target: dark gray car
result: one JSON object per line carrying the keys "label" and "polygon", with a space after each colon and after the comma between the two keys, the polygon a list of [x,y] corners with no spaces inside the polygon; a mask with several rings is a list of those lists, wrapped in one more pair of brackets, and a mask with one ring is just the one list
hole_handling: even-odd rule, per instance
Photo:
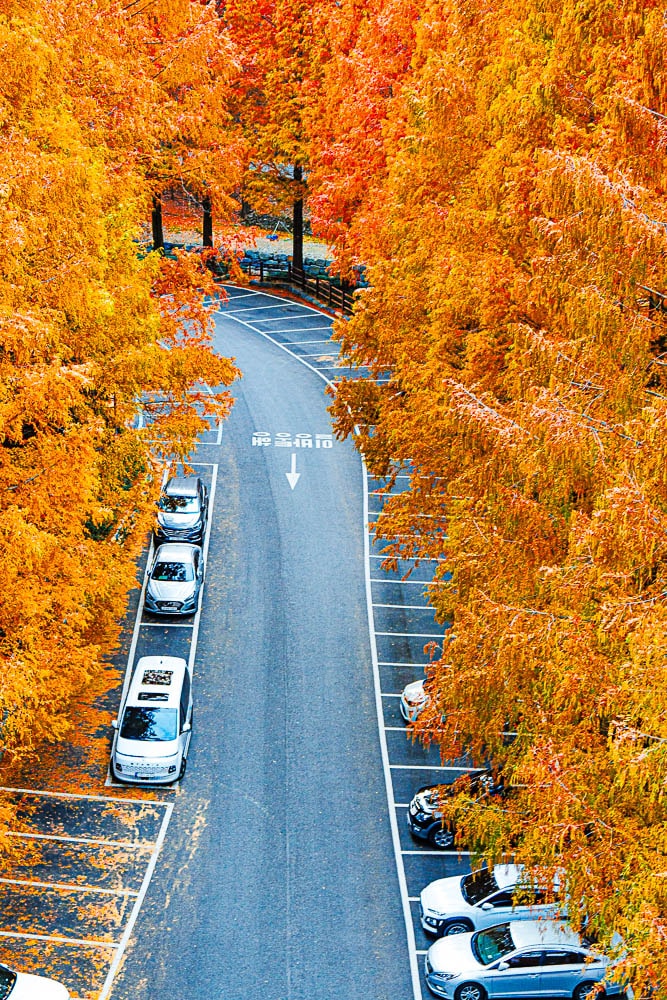
{"label": "dark gray car", "polygon": [[158,511],[155,532],[156,543],[172,541],[177,542],[189,542],[201,544],[204,535],[208,513],[208,495],[206,487],[197,475],[187,477],[173,477],[168,480],[158,501]]}

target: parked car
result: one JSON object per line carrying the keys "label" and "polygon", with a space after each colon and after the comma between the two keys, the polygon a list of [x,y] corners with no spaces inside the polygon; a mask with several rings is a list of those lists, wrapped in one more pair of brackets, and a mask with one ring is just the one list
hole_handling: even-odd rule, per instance
{"label": "parked car", "polygon": [[523,866],[509,864],[482,868],[463,876],[453,876],[433,881],[422,890],[420,897],[420,916],[422,926],[426,932],[438,936],[465,933],[491,926],[504,920],[519,920],[557,917],[559,906],[557,897],[558,878],[549,891],[522,879]]}
{"label": "parked car", "polygon": [[70,994],[66,988],[52,979],[25,973],[17,972],[4,965],[0,965],[0,1000],[69,1000]]}
{"label": "parked car", "polygon": [[425,679],[412,682],[405,687],[401,695],[399,705],[401,714],[404,720],[408,723],[414,722],[422,711],[426,708],[429,700],[429,695],[424,691]]}
{"label": "parked car", "polygon": [[147,610],[154,614],[190,615],[196,612],[204,576],[204,565],[202,549],[198,546],[180,543],[165,543],[157,549],[148,573],[148,579],[145,594],[145,605]]}
{"label": "parked car", "polygon": [[431,946],[425,958],[426,983],[432,993],[447,1000],[484,1000],[495,997],[571,997],[575,1000],[586,1000],[595,994],[597,983],[604,982],[604,988],[599,997],[623,993],[623,987],[607,977],[613,966],[612,959],[590,948],[580,935],[559,921],[545,920],[525,920],[498,924],[482,930],[440,939]]}
{"label": "parked car", "polygon": [[189,542],[199,544],[203,541],[208,513],[208,495],[206,487],[198,476],[171,477],[164,487],[157,504],[158,510],[155,534],[156,543],[169,542]]}
{"label": "parked car", "polygon": [[120,716],[112,724],[115,731],[111,757],[112,774],[118,781],[135,784],[168,784],[184,776],[191,737],[193,706],[190,668],[184,659],[168,656],[149,656],[140,658],[135,668]]}
{"label": "parked car", "polygon": [[465,790],[470,796],[471,802],[478,802],[485,798],[503,795],[505,790],[502,780],[496,778],[488,771],[483,770],[459,780],[450,785],[427,786],[420,788],[411,801],[407,812],[407,823],[411,834],[417,839],[428,842],[433,848],[448,849],[454,845],[456,832],[454,823],[445,819],[442,810],[438,808],[444,798],[454,796]]}

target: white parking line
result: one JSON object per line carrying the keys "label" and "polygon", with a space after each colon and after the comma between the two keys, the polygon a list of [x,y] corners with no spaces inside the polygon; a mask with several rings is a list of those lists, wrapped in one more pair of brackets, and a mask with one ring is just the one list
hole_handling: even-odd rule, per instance
{"label": "white parking line", "polygon": [[249,312],[255,312],[260,310],[273,309],[284,309],[287,305],[291,305],[293,304],[284,301],[279,304],[260,305],[251,307],[247,309],[237,310],[224,310],[224,314],[230,316],[234,316],[235,312],[239,312],[242,314]]}
{"label": "white parking line", "polygon": [[415,637],[426,638],[437,638],[441,639],[444,637],[442,633],[434,634],[407,632],[380,631],[376,631],[376,635],[381,636]]}
{"label": "white parking line", "polygon": [[19,832],[21,831],[5,831],[2,835],[19,839],[52,841],[59,842],[89,844],[99,846],[121,847],[125,849],[151,849],[153,842],[140,842],[118,841],[59,835]]}
{"label": "white parking line", "polygon": [[193,623],[167,623],[142,621],[142,627],[171,628],[176,628],[191,629],[194,627]]}
{"label": "white parking line", "polygon": [[401,693],[385,692],[381,692],[381,697],[394,698],[401,698]]}
{"label": "white parking line", "polygon": [[454,771],[460,773],[467,773],[479,770],[480,768],[456,766],[430,765],[402,764],[390,764],[391,770],[414,770],[445,771]]}
{"label": "white parking line", "polygon": [[406,855],[442,856],[446,857],[449,856],[470,856],[471,852],[462,850],[461,851],[453,850],[430,850],[424,849],[422,850],[403,850],[401,854]]}
{"label": "white parking line", "polygon": [[374,602],[373,607],[402,609],[419,610],[427,610],[432,611],[434,610],[431,605],[413,605],[397,604],[375,603]]}
{"label": "white parking line", "polygon": [[[364,561],[368,620],[379,736],[387,799],[390,807],[389,817],[407,941],[411,977],[414,1000],[422,1000],[422,994],[419,969],[416,952],[416,940],[409,900],[405,869],[401,852],[400,835],[396,813],[392,806],[394,801],[393,784],[386,737],[383,727],[384,719],[381,693],[380,674],[374,625],[370,568],[370,544],[368,532],[364,530]],[[368,482],[366,468],[363,468],[363,505],[364,525],[368,520]]]}
{"label": "white parking line", "polygon": [[[428,563],[432,562],[441,563],[446,561],[445,557],[430,557],[412,556],[408,558],[404,558],[400,556],[395,557],[390,554],[386,554],[384,555],[370,555],[370,559],[379,559],[385,561],[393,558],[397,558],[398,562],[411,562]],[[425,586],[429,585],[429,581],[415,581],[420,582]],[[393,581],[385,581],[389,583]]]}
{"label": "white parking line", "polygon": [[431,665],[431,663],[416,663],[409,661],[379,661],[379,666],[387,666],[396,667],[409,666],[419,668],[424,668]]}
{"label": "white parking line", "polygon": [[[279,330],[270,330],[264,331],[270,334],[283,336],[291,333],[327,331],[330,333],[332,332],[332,326],[317,326],[319,327],[308,326],[308,327]],[[270,322],[275,322],[275,320],[264,320],[260,318],[256,320],[257,323]],[[304,342],[305,343],[318,343],[323,342],[328,343],[330,339],[325,339],[324,341],[316,340],[318,341]],[[289,341],[292,345],[297,342]]]}
{"label": "white parking line", "polygon": [[0,931],[0,938],[17,939],[37,940],[56,943],[69,944],[102,948],[117,949],[120,943],[74,938],[69,938],[62,936],[55,936],[24,932],[18,932]]}
{"label": "white parking line", "polygon": [[108,997],[128,943],[155,869],[157,861],[166,833],[173,809],[173,803],[166,803],[165,812],[155,845],[133,908],[118,946],[100,994],[98,1000],[104,1000]]}
{"label": "white parking line", "polygon": [[385,731],[394,731],[403,732],[407,734],[407,730],[405,726],[385,726]]}
{"label": "white parking line", "polygon": [[146,804],[155,805],[163,805],[158,799],[127,799],[118,797],[103,795],[91,795],[83,793],[59,792],[19,787],[12,787],[0,786],[0,792],[6,792],[45,797],[86,800],[101,802],[110,802],[121,803],[128,806],[141,806]]}
{"label": "white parking line", "polygon": [[0,884],[40,888],[53,889],[65,892],[83,892],[109,895],[128,896],[136,896],[138,891],[127,889],[113,889],[91,886],[75,884],[66,884],[62,883],[0,878]]}

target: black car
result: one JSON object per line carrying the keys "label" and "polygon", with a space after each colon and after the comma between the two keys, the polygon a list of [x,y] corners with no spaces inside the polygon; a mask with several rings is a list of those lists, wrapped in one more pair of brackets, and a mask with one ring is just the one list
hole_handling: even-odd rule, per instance
{"label": "black car", "polygon": [[459,794],[465,790],[473,801],[478,801],[489,796],[504,795],[505,789],[500,778],[495,778],[489,771],[481,771],[463,779],[459,779],[451,785],[426,786],[419,789],[410,803],[407,815],[408,828],[414,837],[427,842],[436,849],[448,849],[454,846],[456,831],[453,822],[445,820],[442,812],[437,808],[443,799]]}
{"label": "black car", "polygon": [[155,535],[156,544],[167,542],[187,542],[195,544],[202,544],[208,512],[208,492],[200,478],[196,476],[170,478],[163,489],[157,505],[158,511]]}

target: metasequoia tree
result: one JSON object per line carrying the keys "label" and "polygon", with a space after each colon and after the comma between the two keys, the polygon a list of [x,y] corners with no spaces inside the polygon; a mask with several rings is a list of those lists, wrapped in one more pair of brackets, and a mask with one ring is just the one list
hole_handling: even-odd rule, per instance
{"label": "metasequoia tree", "polygon": [[233,115],[241,127],[249,147],[249,163],[243,182],[243,199],[258,211],[275,213],[292,205],[294,221],[294,265],[303,267],[303,201],[307,191],[308,151],[309,135],[307,125],[308,112],[318,88],[326,52],[326,40],[323,33],[324,11],[335,6],[332,0],[264,0],[258,3],[247,0],[225,0],[218,4],[226,35],[242,55],[241,69],[236,82],[236,98],[231,104]]}
{"label": "metasequoia tree", "polygon": [[371,288],[358,296],[354,318],[338,328],[346,355],[389,382],[344,382],[333,406],[340,434],[361,426],[359,442],[374,473],[388,475],[401,460],[413,470],[411,489],[387,502],[377,525],[391,563],[400,556],[440,559],[429,594],[439,621],[450,627],[427,672],[431,701],[413,731],[451,758],[467,750],[479,765],[490,760],[516,788],[504,802],[462,812],[461,836],[487,858],[511,855],[541,871],[565,869],[571,920],[584,915],[603,939],[618,929],[629,944],[628,970],[636,983],[667,980],[667,706],[664,637],[667,620],[666,325],[667,206],[665,202],[665,27],[662,11],[649,2],[608,5],[456,2],[422,4],[409,76],[389,109],[382,135],[392,138],[385,179],[363,209],[363,225],[350,225],[355,255],[368,263]]}
{"label": "metasequoia tree", "polygon": [[[155,125],[151,115],[154,86],[134,57],[131,15],[104,4],[4,2],[0,19],[0,85],[3,125],[0,135],[0,549],[0,709],[4,752],[24,754],[44,739],[60,738],[73,726],[67,710],[71,697],[82,690],[115,642],[127,594],[135,579],[135,559],[145,539],[162,456],[186,455],[204,422],[203,411],[223,416],[230,402],[226,393],[211,397],[201,386],[228,384],[237,373],[231,362],[212,353],[209,337],[211,319],[201,297],[213,287],[197,260],[161,261],[155,254],[140,259],[133,239],[151,191],[145,164]],[[136,430],[136,409],[145,394],[153,400],[151,426]]]}

